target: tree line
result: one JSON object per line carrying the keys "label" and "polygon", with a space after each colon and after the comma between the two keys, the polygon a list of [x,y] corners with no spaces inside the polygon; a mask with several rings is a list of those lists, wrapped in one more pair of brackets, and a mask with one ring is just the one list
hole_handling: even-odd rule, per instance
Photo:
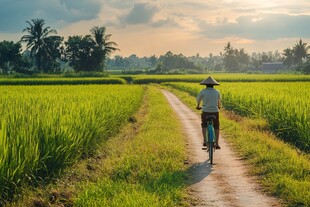
{"label": "tree line", "polygon": [[164,55],[157,57],[153,55],[149,57],[139,57],[134,54],[128,57],[124,57],[117,55],[112,58],[108,58],[107,65],[109,69],[121,70],[125,73],[203,73],[212,71],[233,72],[262,72],[261,67],[263,63],[274,63],[279,62],[283,63],[283,71],[287,70],[299,72],[310,73],[310,57],[308,53],[309,46],[300,39],[295,45],[286,49],[281,53],[279,51],[259,52],[255,52],[250,55],[246,52],[244,48],[238,49],[233,47],[230,41],[226,44],[222,52],[218,55],[213,55],[211,52],[208,57],[201,57],[198,52],[195,56],[186,57],[181,54],[173,54],[170,50]]}
{"label": "tree line", "polygon": [[284,50],[281,55],[278,51],[265,53],[266,52],[260,53],[253,53],[252,56],[248,55],[243,48],[239,49],[233,48],[230,42],[224,47],[223,60],[224,67],[229,71],[235,72],[248,70],[250,68],[258,70],[262,64],[262,63],[267,62],[282,62],[286,69],[293,69],[302,70],[309,73],[309,66],[310,57],[308,51],[310,47],[304,42],[300,39],[295,45]]}
{"label": "tree line", "polygon": [[[110,40],[112,34],[106,34],[106,27],[92,27],[89,34],[84,36],[80,35],[69,36],[65,42],[63,37],[57,35],[57,31],[45,25],[45,20],[41,19],[32,19],[31,21],[27,21],[28,26],[22,31],[25,33],[18,42],[8,41],[4,41],[0,42],[0,68],[4,74],[13,71],[23,73],[33,73],[37,72],[52,73],[57,73],[62,72],[61,66],[67,64],[75,71],[102,71],[106,60],[114,51],[119,50],[116,43]],[[26,49],[22,54],[22,43],[26,43]]]}
{"label": "tree line", "polygon": [[123,73],[129,73],[133,74],[138,73],[159,74],[176,73],[202,72],[200,67],[199,67],[192,61],[187,57],[182,54],[175,54],[169,51],[164,55],[160,55],[162,56],[157,57],[153,55],[149,57],[143,57],[141,58],[134,54],[133,54],[128,57],[124,57],[117,55],[113,58],[108,58],[107,63],[107,67],[112,70],[122,70]]}
{"label": "tree line", "polygon": [[[209,54],[209,57],[201,57],[198,52],[195,56],[186,57],[182,54],[175,54],[169,51],[165,54],[158,57],[154,55],[147,57],[139,57],[133,54],[128,57],[124,57],[117,55],[111,58],[111,54],[118,50],[118,44],[110,40],[112,35],[106,33],[106,28],[96,26],[90,29],[90,34],[69,36],[66,41],[61,36],[57,35],[57,31],[45,25],[45,20],[41,19],[34,19],[26,22],[28,26],[22,30],[26,34],[21,37],[20,41],[16,42],[3,40],[0,44],[0,72],[5,73],[15,72],[22,73],[34,73],[38,72],[51,73],[60,73],[65,71],[72,70],[77,72],[84,71],[120,70],[124,73],[202,73],[211,71],[244,72],[252,71],[259,72],[263,62],[282,62],[287,70],[298,70],[306,73],[310,73],[310,61],[308,52],[309,46],[300,39],[295,45],[286,49],[281,53],[277,51],[271,52],[253,53],[249,55],[244,48],[238,49],[233,47],[230,42],[226,44],[222,52],[218,55]],[[22,43],[26,43],[26,49],[22,53]]]}

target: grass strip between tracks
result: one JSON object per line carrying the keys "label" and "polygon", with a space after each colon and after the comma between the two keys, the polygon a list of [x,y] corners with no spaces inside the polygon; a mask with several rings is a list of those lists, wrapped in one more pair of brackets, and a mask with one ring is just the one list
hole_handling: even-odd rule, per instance
{"label": "grass strip between tracks", "polygon": [[185,194],[185,178],[186,174],[185,167],[183,163],[185,159],[185,141],[181,129],[181,125],[176,119],[171,108],[159,90],[154,87],[149,87],[147,108],[148,112],[143,118],[143,123],[138,130],[137,135],[133,138],[126,139],[126,132],[121,133],[119,137],[112,140],[106,145],[108,157],[103,164],[105,165],[105,174],[93,183],[91,183],[83,187],[83,191],[78,196],[74,203],[78,206],[176,206],[187,205],[183,202]]}

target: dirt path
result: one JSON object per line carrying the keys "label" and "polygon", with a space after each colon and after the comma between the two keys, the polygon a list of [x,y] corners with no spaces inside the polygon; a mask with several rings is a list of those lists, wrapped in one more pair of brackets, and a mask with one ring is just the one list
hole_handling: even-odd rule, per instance
{"label": "dirt path", "polygon": [[163,89],[163,93],[181,120],[184,126],[184,131],[188,138],[189,163],[191,167],[190,171],[192,176],[190,188],[191,195],[195,201],[194,206],[217,206],[240,207],[257,207],[280,206],[276,199],[267,196],[262,193],[253,179],[246,175],[246,169],[243,163],[231,150],[223,138],[220,136],[220,142],[221,150],[216,150],[214,157],[214,165],[210,165],[208,161],[208,155],[206,151],[201,149],[202,143],[200,121],[200,117],[179,100],[175,95]]}

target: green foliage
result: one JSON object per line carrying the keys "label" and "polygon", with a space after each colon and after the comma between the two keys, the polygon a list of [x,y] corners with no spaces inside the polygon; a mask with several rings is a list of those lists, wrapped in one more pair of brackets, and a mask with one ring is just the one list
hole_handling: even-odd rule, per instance
{"label": "green foliage", "polygon": [[69,36],[67,41],[65,42],[66,48],[66,57],[69,61],[71,66],[73,67],[75,71],[103,71],[105,62],[109,55],[119,49],[115,47],[118,45],[114,42],[109,41],[111,34],[105,34],[105,27],[93,27],[91,30],[92,35],[79,36],[77,35],[73,36]]}
{"label": "green foliage", "polygon": [[20,62],[22,58],[20,52],[22,47],[20,43],[15,43],[12,41],[4,41],[0,42],[0,68],[4,69],[4,73],[7,73],[11,67],[14,68],[18,67]]}
{"label": "green foliage", "polygon": [[62,37],[56,35],[57,31],[49,27],[45,27],[45,20],[41,19],[32,19],[31,22],[27,21],[28,25],[23,31],[28,33],[22,36],[20,41],[26,43],[26,49],[30,51],[30,57],[35,56],[36,62],[37,70],[47,72],[52,69],[56,69],[54,67],[56,63],[56,59],[60,57],[60,46],[63,39]]}
{"label": "green foliage", "polygon": [[307,63],[302,66],[302,71],[306,74],[310,74],[310,62]]}
{"label": "green foliage", "polygon": [[298,66],[301,66],[303,61],[303,59],[308,57],[308,53],[309,45],[308,47],[306,42],[305,44],[301,39],[298,41],[299,42],[295,44],[293,48],[293,52],[296,63],[297,61]]}
{"label": "green foliage", "polygon": [[249,55],[245,53],[244,49],[240,49],[240,52],[239,50],[232,47],[230,43],[231,42],[228,42],[224,49],[224,56],[223,60],[226,71],[230,72],[234,72],[241,71],[247,67],[248,67],[250,61],[250,57]]}
{"label": "green foliage", "polygon": [[121,86],[93,85],[86,85],[82,86],[0,86],[0,111],[1,115],[0,148],[0,192],[2,198],[9,197],[14,193],[15,189],[25,182],[35,182],[55,173],[74,162],[82,156],[93,153],[99,141],[108,139],[111,135],[115,134],[133,113],[137,111],[141,102],[143,93],[143,88],[139,86]]}
{"label": "green foliage", "polygon": [[95,59],[91,57],[92,50],[95,46],[95,43],[91,40],[91,36],[90,35],[80,36],[77,35],[73,36],[69,36],[67,41],[65,42],[66,48],[66,57],[75,71],[90,71],[95,70],[96,67],[94,63]]}
{"label": "green foliage", "polygon": [[82,72],[66,72],[61,75],[63,77],[81,77],[79,78],[85,77],[83,78],[88,77],[108,77],[108,75],[106,73],[102,72],[96,72],[92,71],[90,72],[84,71],[80,71]]}
{"label": "green foliage", "polygon": [[288,67],[286,68],[290,68],[293,66],[301,67],[303,63],[303,60],[308,58],[308,54],[309,46],[308,47],[306,42],[305,44],[301,39],[293,46],[292,50],[291,48],[288,48],[283,51],[284,59],[284,64]]}
{"label": "green foliage", "polygon": [[189,61],[184,55],[180,54],[178,55],[174,54],[170,51],[164,55],[160,56],[158,60],[158,65],[155,70],[156,73],[171,73],[171,70],[176,69],[197,69],[198,71],[198,68],[194,63]]}

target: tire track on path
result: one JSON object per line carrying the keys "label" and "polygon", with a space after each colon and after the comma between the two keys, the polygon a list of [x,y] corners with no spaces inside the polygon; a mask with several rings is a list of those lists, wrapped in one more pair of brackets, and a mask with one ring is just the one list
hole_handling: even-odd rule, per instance
{"label": "tire track on path", "polygon": [[197,114],[183,103],[173,94],[166,90],[162,90],[162,92],[184,126],[184,132],[188,139],[187,141],[189,157],[190,167],[189,171],[191,176],[189,187],[190,195],[195,201],[192,205],[197,206],[211,206],[246,207],[257,207],[280,206],[279,202],[276,199],[263,194],[253,179],[247,176],[247,172],[244,164],[232,151],[222,137],[220,137],[220,142],[221,150],[216,150],[214,157],[214,165],[211,165],[208,160],[208,155],[206,151],[201,149],[202,145],[202,139],[200,123],[200,116]]}

